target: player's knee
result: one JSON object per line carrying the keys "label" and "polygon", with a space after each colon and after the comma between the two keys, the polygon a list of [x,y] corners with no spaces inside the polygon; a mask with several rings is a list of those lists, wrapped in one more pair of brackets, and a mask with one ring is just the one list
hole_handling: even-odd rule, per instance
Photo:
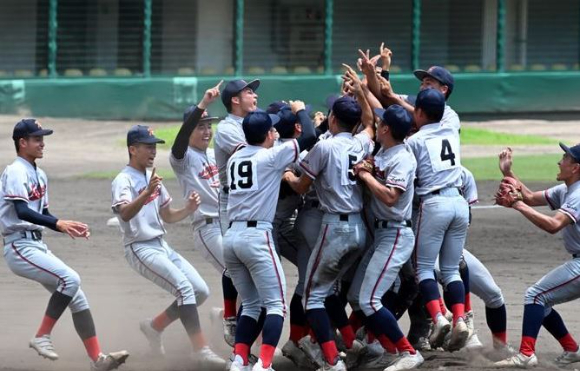
{"label": "player's knee", "polygon": [[382,306],[382,302],[381,304],[380,300],[375,300],[371,298],[363,298],[362,295],[359,299],[358,303],[360,308],[364,314],[364,315],[368,317],[372,315],[376,312],[375,309],[379,310]]}
{"label": "player's knee", "polygon": [[210,294],[210,289],[206,283],[202,281],[202,283],[196,285],[195,290],[194,288],[195,292],[196,302],[198,306],[203,304],[209,296]]}
{"label": "player's knee", "polygon": [[539,289],[534,285],[533,285],[526,290],[524,298],[524,304],[534,304],[545,305],[545,298],[540,289]]}
{"label": "player's knee", "polygon": [[262,311],[262,309],[259,301],[253,301],[251,302],[243,302],[242,305],[243,306],[241,315],[250,317],[256,321],[258,321]]}
{"label": "player's knee", "polygon": [[498,287],[497,290],[495,290],[489,295],[485,298],[484,299],[484,303],[486,307],[491,308],[498,308],[505,304],[505,301],[502,293],[500,289]]}
{"label": "player's knee", "polygon": [[87,299],[83,291],[82,290],[78,290],[77,294],[74,296],[69,305],[69,309],[70,309],[72,313],[76,313],[89,309],[89,304]]}
{"label": "player's knee", "polygon": [[195,291],[191,283],[187,280],[184,280],[178,284],[176,290],[176,294],[177,298],[181,300],[183,304],[198,304]]}
{"label": "player's knee", "polygon": [[76,295],[80,288],[81,284],[81,279],[79,274],[75,271],[71,269],[66,275],[62,278],[63,292],[64,293],[72,297]]}

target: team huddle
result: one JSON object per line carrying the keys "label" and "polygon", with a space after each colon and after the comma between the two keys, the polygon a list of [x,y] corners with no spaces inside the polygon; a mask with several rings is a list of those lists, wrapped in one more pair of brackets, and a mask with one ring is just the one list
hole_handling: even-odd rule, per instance
{"label": "team huddle", "polygon": [[[339,371],[348,369],[383,368],[387,371],[415,369],[426,362],[420,352],[430,350],[479,352],[484,346],[475,332],[471,293],[484,301],[486,321],[492,336],[497,368],[526,368],[538,365],[534,344],[542,325],[559,341],[564,351],[554,362],[560,366],[580,361],[580,349],[553,305],[580,297],[580,184],[580,146],[560,145],[564,152],[557,177],[562,184],[543,191],[530,191],[512,171],[512,152],[509,148],[499,153],[499,168],[504,176],[496,196],[496,203],[519,211],[536,226],[552,234],[562,230],[564,245],[573,258],[550,272],[526,291],[520,350],[508,345],[506,304],[501,290],[483,263],[465,248],[472,207],[478,200],[474,176],[461,164],[460,119],[446,102],[456,84],[450,72],[439,66],[413,72],[421,84],[416,96],[395,94],[389,80],[391,51],[381,45],[380,54],[372,58],[361,50],[357,66],[363,77],[347,64],[341,94],[329,101],[329,113],[313,112],[301,101],[274,101],[264,111],[258,108],[259,81],[232,80],[220,91],[222,82],[207,90],[199,103],[186,111],[170,152],[170,163],[183,193],[184,207],[172,208],[172,200],[154,166],[157,144],[163,143],[148,126],[136,125],[127,132],[128,164],[112,181],[112,212],[119,220],[126,261],[135,272],[172,294],[175,300],[158,314],[139,323],[154,355],[164,356],[163,330],[179,318],[191,343],[192,368],[202,370],[271,371],[287,313],[290,318],[290,335],[280,352],[302,369]],[[34,119],[23,119],[14,126],[13,136],[17,157],[3,172],[0,185],[0,229],[3,236],[5,261],[15,274],[41,283],[51,294],[41,325],[29,344],[40,356],[53,360],[59,359],[51,338],[51,331],[67,307],[71,310],[75,328],[89,355],[91,370],[113,370],[128,359],[128,351],[102,353],[87,298],[80,287],[80,276],[49,250],[42,237],[44,227],[87,240],[91,236],[87,224],[57,218],[49,212],[47,177],[35,162],[43,157],[44,137],[53,134]],[[211,351],[204,335],[197,310],[211,294],[208,285],[192,264],[166,243],[164,223],[175,223],[190,217],[193,246],[222,276],[223,307],[219,311],[225,342],[233,349],[228,361]],[[282,257],[297,268],[298,280],[289,297]],[[222,121],[208,114],[207,108],[220,98],[228,113]],[[407,311],[411,324],[406,336],[397,322]],[[546,205],[557,211],[553,216],[540,213],[532,207]],[[258,355],[251,354],[251,347],[262,336]]]}

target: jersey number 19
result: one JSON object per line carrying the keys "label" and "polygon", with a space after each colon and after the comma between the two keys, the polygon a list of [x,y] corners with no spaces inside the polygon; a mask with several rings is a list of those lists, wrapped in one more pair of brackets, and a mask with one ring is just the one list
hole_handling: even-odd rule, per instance
{"label": "jersey number 19", "polygon": [[253,189],[256,182],[255,181],[254,163],[250,160],[242,160],[244,161],[237,162],[235,161],[231,163],[230,168],[229,181],[230,179],[230,191],[236,191],[249,190]]}

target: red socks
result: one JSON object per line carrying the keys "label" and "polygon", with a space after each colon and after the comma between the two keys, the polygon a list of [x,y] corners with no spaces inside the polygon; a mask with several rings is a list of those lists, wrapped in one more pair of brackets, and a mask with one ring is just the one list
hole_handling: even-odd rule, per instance
{"label": "red socks", "polygon": [[237,313],[236,302],[236,300],[232,300],[224,299],[224,308],[223,317],[226,318],[236,317]]}
{"label": "red socks", "polygon": [[442,314],[441,309],[440,302],[439,300],[432,300],[427,303],[426,304],[426,308],[430,315],[432,319],[433,323],[436,323],[438,315]]}
{"label": "red socks", "polygon": [[322,344],[320,344],[323,354],[324,357],[326,361],[329,365],[334,365],[337,358],[339,356],[335,341],[333,339]]}
{"label": "red socks", "polygon": [[167,315],[165,311],[161,313],[152,320],[151,325],[156,331],[161,332],[173,322],[174,320],[170,318]]}
{"label": "red socks", "polygon": [[50,334],[53,328],[57,321],[57,319],[52,318],[46,315],[45,315],[37,332],[36,337],[40,337],[47,334]]}
{"label": "red socks", "polygon": [[248,360],[250,352],[250,346],[246,344],[242,343],[236,343],[234,346],[234,354],[242,357],[244,364],[244,365],[248,365],[249,361]]}
{"label": "red socks", "polygon": [[82,341],[86,349],[88,355],[91,360],[96,361],[101,353],[101,350],[99,342],[97,337],[93,336]]}
{"label": "red socks", "polygon": [[453,324],[454,326],[459,318],[463,318],[465,314],[465,305],[462,303],[456,303],[458,304],[454,304],[451,309],[453,314]]}
{"label": "red socks", "polygon": [[568,334],[567,334],[563,337],[559,339],[558,340],[564,350],[565,351],[572,352],[576,352],[578,349],[578,345],[569,332]]}
{"label": "red socks", "polygon": [[260,350],[260,355],[259,357],[262,361],[262,367],[267,368],[271,365],[274,354],[276,347],[271,345],[266,344],[262,344]]}
{"label": "red socks", "polygon": [[523,336],[521,340],[520,350],[520,354],[521,353],[527,356],[530,356],[535,353],[535,347],[536,339],[532,337],[527,336]]}
{"label": "red socks", "polygon": [[340,332],[343,338],[344,343],[347,349],[353,348],[352,347],[353,343],[356,337],[354,332],[351,326],[347,325],[339,329]]}

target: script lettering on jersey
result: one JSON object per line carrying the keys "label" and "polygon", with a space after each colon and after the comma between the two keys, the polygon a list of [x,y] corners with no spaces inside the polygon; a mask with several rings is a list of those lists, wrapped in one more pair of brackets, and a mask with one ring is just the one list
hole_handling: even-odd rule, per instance
{"label": "script lettering on jersey", "polygon": [[32,185],[27,185],[28,193],[28,197],[29,201],[35,201],[40,199],[45,195],[46,191],[46,185],[34,184],[30,184]]}
{"label": "script lettering on jersey", "polygon": [[[210,187],[215,188],[219,188],[220,184],[219,179],[217,176],[219,173],[217,166],[211,164],[203,163],[204,166],[201,172],[198,173],[198,175],[201,179],[210,180],[211,180]],[[211,179],[214,178],[216,179]]]}
{"label": "script lettering on jersey", "polygon": [[[161,187],[157,187],[156,189],[149,197],[146,201],[145,204],[146,205],[158,198],[160,194],[160,191]],[[146,187],[143,187],[142,189],[137,192],[140,194],[146,190]]]}

